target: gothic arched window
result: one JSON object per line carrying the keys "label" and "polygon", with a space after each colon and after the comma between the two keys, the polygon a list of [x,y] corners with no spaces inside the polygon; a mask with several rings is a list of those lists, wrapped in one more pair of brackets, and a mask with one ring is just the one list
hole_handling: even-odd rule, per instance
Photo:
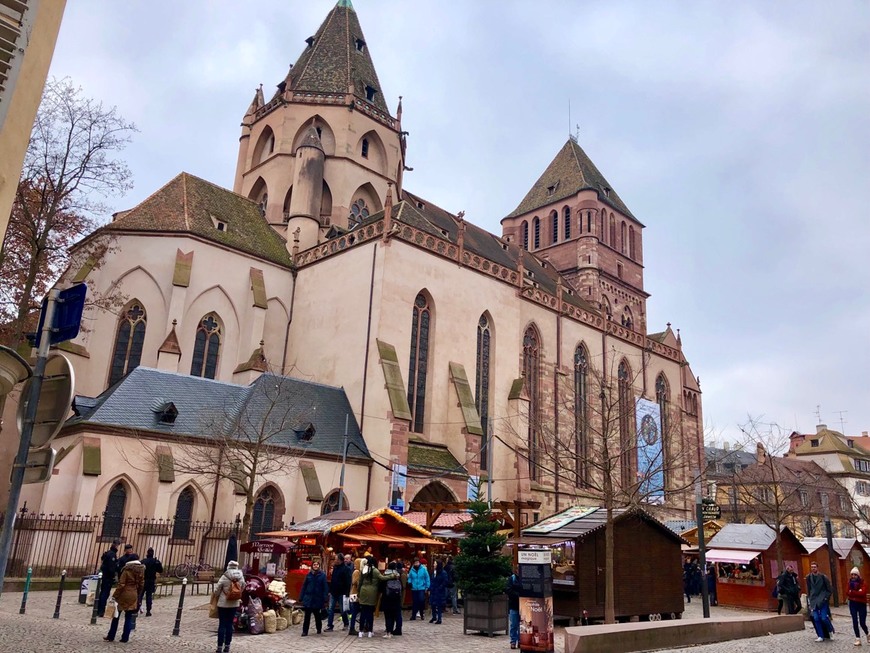
{"label": "gothic arched window", "polygon": [[480,316],[477,331],[477,347],[476,366],[475,401],[481,421],[483,433],[481,440],[480,455],[480,470],[486,470],[488,463],[488,454],[487,447],[489,431],[489,402],[490,368],[492,330],[486,314]]}
{"label": "gothic arched window", "polygon": [[589,457],[590,453],[589,438],[589,415],[588,398],[589,394],[588,381],[588,352],[582,343],[576,348],[574,358],[574,395],[575,403],[574,407],[575,427],[575,473],[577,486],[587,486],[589,482]]}
{"label": "gothic arched window", "polygon": [[621,454],[620,459],[621,481],[623,490],[627,491],[634,482],[633,476],[635,468],[633,457],[634,449],[632,445],[631,436],[632,431],[631,422],[634,414],[631,401],[631,372],[627,363],[624,359],[618,366],[618,420]]}
{"label": "gothic arched window", "polygon": [[567,240],[571,238],[571,212],[570,207],[565,206],[563,210],[564,228],[564,238]]}
{"label": "gothic arched window", "polygon": [[359,224],[364,220],[369,217],[370,213],[364,198],[358,198],[351,206],[348,221],[350,229]]}
{"label": "gothic arched window", "polygon": [[540,218],[536,217],[533,220],[533,246],[536,250],[540,248]]}
{"label": "gothic arched window", "polygon": [[610,217],[610,228],[609,243],[612,248],[616,249],[617,245],[616,226],[614,215],[611,212]]}
{"label": "gothic arched window", "polygon": [[110,372],[109,385],[113,385],[134,369],[140,364],[146,328],[146,313],[138,301],[130,305],[128,309],[124,312],[119,322],[115,339],[115,343]]}
{"label": "gothic arched window", "polygon": [[363,158],[368,158],[369,148],[369,143],[368,139],[364,138],[363,140],[362,138],[361,150],[361,154]]}
{"label": "gothic arched window", "polygon": [[523,340],[523,375],[529,401],[528,436],[529,462],[530,480],[536,480],[541,476],[538,469],[539,459],[539,416],[540,350],[540,340],[537,330],[533,325],[526,329]]}
{"label": "gothic arched window", "polygon": [[274,530],[275,508],[275,500],[272,488],[264,488],[258,495],[254,503],[251,524],[251,537],[261,532],[268,532]]}
{"label": "gothic arched window", "polygon": [[321,510],[322,515],[337,511],[339,510],[339,498],[343,497],[341,508],[341,510],[348,510],[350,509],[347,496],[341,494],[340,490],[334,490],[324,499]]}
{"label": "gothic arched window", "polygon": [[660,409],[661,427],[663,451],[662,450],[663,462],[662,468],[664,472],[664,487],[667,488],[669,454],[668,447],[670,439],[669,436],[669,410],[670,392],[668,382],[663,372],[657,376],[655,384],[656,401]]}
{"label": "gothic arched window", "polygon": [[204,317],[197,328],[190,375],[212,379],[216,377],[217,367],[221,342],[221,326],[216,315],[212,313]]}
{"label": "gothic arched window", "polygon": [[552,238],[551,243],[555,245],[558,241],[559,233],[559,217],[558,212],[554,210],[550,215],[551,222]]}
{"label": "gothic arched window", "polygon": [[636,252],[636,244],[635,240],[636,234],[633,226],[629,226],[629,256],[632,260],[636,260],[637,253]]}
{"label": "gothic arched window", "polygon": [[627,250],[627,234],[626,223],[622,220],[620,227],[620,249],[621,253],[625,254]]}
{"label": "gothic arched window", "polygon": [[127,498],[127,492],[125,486],[122,482],[118,482],[112,488],[109,494],[105,510],[103,516],[103,525],[101,531],[101,537],[106,538],[120,538],[122,530]]}
{"label": "gothic arched window", "polygon": [[408,403],[412,414],[411,431],[418,433],[423,433],[427,375],[429,360],[429,345],[431,322],[431,307],[426,295],[420,292],[415,299],[412,315],[412,322],[408,390]]}
{"label": "gothic arched window", "polygon": [[522,226],[522,246],[524,250],[529,251],[529,225],[527,221],[523,221]]}
{"label": "gothic arched window", "polygon": [[174,519],[172,535],[172,539],[185,540],[190,539],[190,534],[194,504],[194,492],[189,486],[180,493],[178,497]]}

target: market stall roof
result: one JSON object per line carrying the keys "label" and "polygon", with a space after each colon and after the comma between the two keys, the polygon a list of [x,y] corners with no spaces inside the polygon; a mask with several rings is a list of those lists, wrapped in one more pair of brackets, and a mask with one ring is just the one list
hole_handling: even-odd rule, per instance
{"label": "market stall roof", "polygon": [[[773,528],[763,524],[736,524],[730,523],[724,525],[720,531],[707,543],[710,548],[727,549],[753,550],[757,552],[765,551],[773,545],[776,539],[776,533]],[[783,527],[781,531],[783,535],[793,538],[804,554],[808,552],[787,527]]]}
{"label": "market stall roof", "polygon": [[[335,511],[294,525],[297,532],[312,532],[319,536],[338,534],[360,540],[400,542],[422,544],[441,545],[437,541],[433,540],[429,531],[407,519],[389,508],[383,508],[373,511]],[[398,539],[381,540],[376,540],[375,536],[385,536]]]}
{"label": "market stall roof", "polygon": [[272,539],[264,539],[252,540],[240,546],[241,552],[250,553],[262,553],[283,554],[287,553],[292,549],[296,547],[296,544],[288,540]]}
{"label": "market stall roof", "polygon": [[438,542],[429,538],[398,535],[389,535],[373,533],[362,534],[338,532],[338,536],[367,543],[374,542],[382,542],[412,544],[440,546],[445,546],[447,543]]}
{"label": "market stall roof", "polygon": [[[516,543],[533,544],[553,540],[561,542],[571,539],[582,539],[606,526],[608,513],[605,509],[593,506],[574,506],[523,529],[520,538],[514,538]],[[682,544],[686,541],[644,510],[634,507],[634,508],[613,509],[613,520],[617,521],[633,517],[642,519],[660,530],[668,537]]]}
{"label": "market stall roof", "polygon": [[733,549],[709,549],[705,555],[707,561],[714,562],[719,562],[741,564],[745,564],[758,556],[762,552],[756,551]]}
{"label": "market stall roof", "polygon": [[507,539],[507,544],[540,546],[543,545],[549,545],[558,544],[573,539],[572,536],[553,537],[533,536],[526,537],[520,536],[519,538],[511,537]]}
{"label": "market stall roof", "polygon": [[[471,520],[472,516],[466,512],[442,512],[434,522],[433,527],[441,529],[461,529],[465,523]],[[403,514],[404,518],[418,525],[425,527],[427,517],[427,513],[422,511],[415,511]]]}
{"label": "market stall roof", "polygon": [[[861,549],[864,547],[854,538],[832,538],[833,549],[837,554],[840,559],[846,559],[849,555],[856,542]],[[827,538],[805,538],[800,541],[810,553],[827,543]]]}

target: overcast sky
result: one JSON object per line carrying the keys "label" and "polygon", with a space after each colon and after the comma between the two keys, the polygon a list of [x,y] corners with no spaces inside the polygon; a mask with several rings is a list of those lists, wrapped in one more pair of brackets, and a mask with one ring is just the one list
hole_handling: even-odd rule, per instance
{"label": "overcast sky", "polygon": [[[399,94],[404,96],[403,127],[410,132],[405,186],[412,191],[498,234],[500,218],[512,211],[579,123],[579,142],[642,223],[650,331],[680,327],[687,357],[701,381],[706,428],[715,437],[736,439],[747,414],[807,433],[815,429],[817,404],[823,421],[840,431],[841,413],[848,434],[870,430],[870,260],[870,1],[739,2],[428,0],[353,0],[389,106],[394,114]],[[72,0],[67,6],[50,74],[71,77],[88,95],[116,105],[141,130],[125,154],[137,182],[133,192],[112,202],[114,211],[134,205],[183,170],[231,189],[241,120],[259,82],[270,96],[333,5],[333,0],[182,0]]]}

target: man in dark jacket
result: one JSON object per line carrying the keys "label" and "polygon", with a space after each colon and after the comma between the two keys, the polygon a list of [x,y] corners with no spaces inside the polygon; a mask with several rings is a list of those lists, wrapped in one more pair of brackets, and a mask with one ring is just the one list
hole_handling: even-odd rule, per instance
{"label": "man in dark jacket", "polygon": [[452,614],[456,615],[460,614],[458,607],[458,594],[455,575],[455,571],[453,566],[452,557],[448,557],[444,569],[448,579],[447,590],[448,595],[447,599],[452,609]]}
{"label": "man in dark jacket", "polygon": [[118,558],[117,563],[117,568],[118,572],[122,571],[127,562],[134,560],[138,560],[138,556],[134,553],[134,549],[133,545],[128,543],[124,547],[124,554]]}
{"label": "man in dark jacket", "polygon": [[[145,568],[144,573],[144,589],[143,589],[146,605],[146,617],[150,617],[152,614],[153,595],[156,589],[156,577],[158,573],[162,574],[164,571],[161,561],[155,557],[153,548],[148,548],[145,559],[142,562]],[[142,597],[140,596],[139,602],[141,608]]]}
{"label": "man in dark jacket", "polygon": [[306,576],[301,589],[299,599],[304,609],[304,616],[302,636],[308,636],[312,613],[314,615],[317,633],[320,634],[322,630],[322,621],[321,612],[326,605],[329,594],[329,589],[325,573],[321,570],[319,561],[314,561],[309,572]]}
{"label": "man in dark jacket", "polygon": [[823,642],[825,638],[832,639],[834,631],[830,613],[829,600],[832,593],[832,587],[830,579],[826,575],[819,573],[817,563],[812,562],[810,566],[810,573],[806,578],[808,607],[817,636],[816,642]]}
{"label": "man in dark jacket", "polygon": [[99,617],[103,617],[108,599],[115,579],[116,570],[118,569],[117,562],[117,553],[120,542],[118,539],[114,539],[109,549],[102,554],[101,559],[101,564],[99,570],[102,574],[102,577],[99,596],[97,600],[97,613]]}
{"label": "man in dark jacket", "polygon": [[508,598],[510,648],[515,650],[518,646],[519,638],[519,601],[521,584],[516,571],[509,577],[507,584],[506,591]]}
{"label": "man in dark jacket", "polygon": [[339,556],[332,572],[332,576],[330,584],[330,594],[328,612],[327,626],[326,630],[331,632],[334,628],[334,616],[336,605],[342,617],[343,626],[342,630],[347,629],[349,621],[348,612],[344,610],[344,597],[349,596],[351,587],[353,568],[352,559],[349,554],[343,557]]}

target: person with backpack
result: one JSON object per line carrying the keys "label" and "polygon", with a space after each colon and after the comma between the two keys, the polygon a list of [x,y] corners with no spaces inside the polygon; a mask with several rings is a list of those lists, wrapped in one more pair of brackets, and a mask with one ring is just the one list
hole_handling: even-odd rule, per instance
{"label": "person with backpack", "polygon": [[395,570],[391,570],[383,574],[377,569],[377,565],[373,556],[369,555],[365,558],[360,575],[358,600],[360,605],[360,620],[358,638],[373,636],[374,609],[377,602],[379,585],[383,581],[399,577]]}
{"label": "person with backpack", "polygon": [[[156,589],[156,580],[157,574],[163,574],[164,570],[161,561],[155,557],[153,548],[148,547],[145,559],[142,562],[145,568],[144,573],[144,595],[146,606],[146,617],[152,616],[153,595]],[[140,612],[143,597],[139,596]]]}
{"label": "person with backpack", "polygon": [[308,636],[312,613],[314,615],[317,635],[322,633],[322,612],[327,604],[329,596],[329,588],[326,578],[326,574],[321,570],[319,560],[314,560],[309,571],[304,580],[300,593],[299,600],[303,604],[304,618],[301,636]]}
{"label": "person with backpack", "polygon": [[229,653],[233,634],[233,625],[235,614],[241,604],[244,587],[244,576],[238,565],[238,561],[229,561],[226,570],[216,585],[214,595],[217,599],[218,621],[217,646],[216,653]]}
{"label": "person with backpack", "polygon": [[[401,609],[403,594],[402,582],[398,574],[397,562],[390,562],[387,570],[396,572],[396,576],[387,579],[385,585],[380,605],[381,609],[384,613],[385,619],[386,632],[383,638],[390,638],[396,634],[401,635],[401,621],[396,618],[401,613]],[[397,621],[399,628],[398,633],[396,633],[397,625]]]}

